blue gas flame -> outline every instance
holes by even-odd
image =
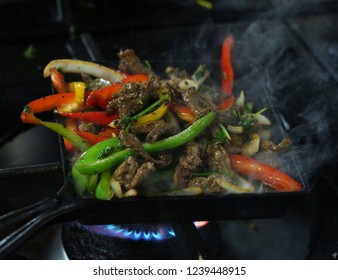
[[[137,226],[129,225],[121,225],[109,224],[107,225],[98,225],[84,226],[88,229],[100,235],[125,239],[135,240],[154,241],[159,241],[175,237],[174,229],[169,225],[164,224],[158,225],[146,225],[142,226],[138,225]],[[195,222],[195,226],[199,227],[203,226],[206,222],[200,225],[200,222]]]

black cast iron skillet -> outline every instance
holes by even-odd
[[[0,259],[12,252],[33,234],[44,227],[53,224],[76,220],[83,224],[140,223],[180,223],[209,220],[250,219],[271,218],[281,216],[304,199],[308,194],[310,190],[308,185],[302,177],[299,162],[296,158],[292,157],[288,163],[295,174],[295,178],[305,187],[302,191],[286,193],[270,192],[242,194],[186,196],[137,197],[121,199],[114,199],[110,201],[102,201],[94,199],[84,199],[76,196],[72,183],[68,175],[69,171],[63,141],[59,138],[62,163],[64,175],[64,183],[58,193],[39,202],[21,209],[16,210],[0,217]],[[282,135],[284,135],[282,116],[273,109],[272,120],[277,124]],[[270,109],[273,104],[264,104]],[[264,101],[270,98],[263,98]]]

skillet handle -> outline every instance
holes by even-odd
[[[0,259],[2,259],[11,253],[34,233],[49,223],[50,223],[58,218],[65,218],[65,214],[73,213],[74,211],[79,210],[83,207],[83,203],[79,203],[79,200],[66,198],[60,195],[56,195],[31,205],[0,216]]]

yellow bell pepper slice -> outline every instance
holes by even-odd
[[[75,93],[75,100],[78,104],[82,104],[84,103],[84,99],[85,91],[86,86],[84,82],[72,82],[68,84],[69,88],[69,90]]]
[[[153,122],[160,119],[164,117],[168,110],[171,99],[169,95],[169,98],[164,102],[155,110],[143,116],[138,118],[137,121],[132,124],[132,126],[136,126],[143,125]],[[169,92],[169,89],[164,87],[162,87],[159,91],[159,98],[160,98],[164,95]]]

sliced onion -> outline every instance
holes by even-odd
[[[254,191],[254,187],[246,180],[242,177],[234,173],[236,186],[233,184],[225,180],[226,179],[222,176],[219,176],[215,178],[216,182],[223,188],[229,192],[232,193],[250,193]]]
[[[257,133],[252,133],[249,138],[249,139],[246,143],[245,142],[241,148],[243,156],[244,155],[250,157],[257,153],[259,151],[260,145],[260,135]]]
[[[242,134],[244,131],[244,130],[243,126],[237,126],[231,125],[227,125],[227,130],[232,133],[238,134]]]
[[[170,196],[172,195],[175,196],[185,196],[198,195],[203,193],[203,190],[199,187],[195,186],[193,187],[188,187],[181,190],[178,190],[167,193],[165,194]]]
[[[235,104],[236,106],[240,108],[244,107],[245,101],[245,96],[243,91],[241,91],[239,97],[236,99]]]
[[[136,189],[131,189],[127,191],[126,191],[123,196],[126,197],[133,197],[138,195],[136,194],[138,194]]]
[[[115,195],[119,198],[123,198],[123,194],[122,190],[121,185],[114,177],[115,176],[111,176],[110,183],[111,188],[113,191],[114,195]]]
[[[95,77],[110,81],[112,83],[118,82],[122,80],[123,76],[118,72],[112,69],[102,65],[87,61],[68,59],[57,59],[52,61],[48,63],[43,72],[45,78],[50,76],[51,74],[50,70],[53,68],[58,69],[64,73],[71,73],[86,74]]]
[[[256,114],[258,115],[254,115],[256,120],[257,120],[257,123],[261,125],[271,125],[271,121],[265,116],[261,114]]]
[[[189,89],[189,88],[193,87],[197,89],[199,85],[197,82],[189,79],[184,79],[179,82],[179,85],[180,89],[185,90]]]

